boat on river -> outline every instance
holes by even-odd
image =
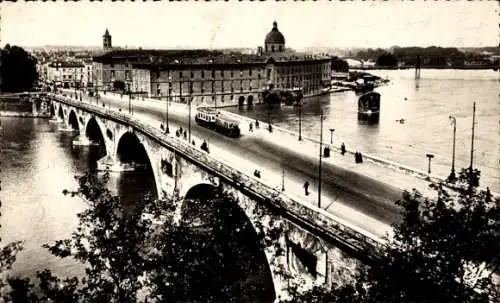
[[[358,100],[358,116],[365,117],[374,117],[379,116],[380,112],[380,94],[372,91],[373,92],[366,93],[360,96]]]

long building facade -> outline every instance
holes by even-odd
[[[331,70],[331,57],[315,56],[286,50],[284,36],[278,31],[276,21],[272,30],[266,37],[264,48],[259,47],[256,54],[202,50],[114,50],[94,58],[95,83],[99,89],[111,90],[123,85],[126,90],[149,97],[185,102],[189,96],[197,102],[213,106],[253,104],[262,102],[262,91],[271,87],[283,89],[301,88],[306,96],[322,93],[321,89],[329,86]],[[122,82],[119,86],[116,82]]]

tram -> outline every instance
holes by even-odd
[[[196,123],[202,126],[216,131],[227,136],[235,138],[239,137],[240,135],[239,121],[230,118],[225,116],[218,111],[212,108],[202,107],[198,107],[196,111],[195,119]]]

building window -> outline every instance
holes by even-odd
[[[222,79],[224,76],[224,72],[222,69],[220,72],[221,74]]]
[[[250,68],[249,72],[249,76],[252,76],[252,70]]]
[[[191,71],[191,78],[194,78],[194,73],[195,72]]]
[[[250,91],[252,91],[252,87],[250,85],[249,90]]]
[[[215,78],[215,70],[212,70],[212,78]]]
[[[232,94],[230,97],[231,102],[234,98],[234,96]]]
[[[240,76],[243,77],[243,71],[241,69],[240,74]]]
[[[204,70],[201,70],[201,78],[204,78]]]
[[[179,77],[182,78],[183,78],[183,72],[181,72],[183,71],[179,72]]]
[[[232,69],[230,72],[230,77],[233,77],[234,75],[234,73]]]

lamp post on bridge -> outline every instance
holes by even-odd
[[[189,82],[189,95],[188,99],[189,103],[189,112],[188,129],[188,142],[191,142],[191,104],[193,96],[193,91],[192,82]]]
[[[301,129],[302,109],[302,102],[300,102],[298,103],[299,113],[299,135],[298,140],[300,141],[302,140]]]
[[[455,117],[450,115],[449,117],[450,121],[453,126],[453,137],[452,156],[452,165],[450,174],[448,178],[449,183],[450,182],[454,182],[456,178],[455,171],[455,153],[456,133],[456,119]]]
[[[333,128],[331,128],[329,129],[331,136],[330,144],[333,145],[333,132],[336,130]]]
[[[435,156],[432,154],[426,154],[426,156],[428,159],[428,174],[431,174],[431,159]]]
[[[166,117],[165,115],[166,125],[165,131],[168,135],[169,133],[169,104],[171,101],[172,89],[172,85],[171,81],[172,77],[170,76],[169,75],[168,92],[168,96],[166,102]]]
[[[323,111],[321,111],[320,122],[320,139],[319,158],[319,167],[318,186],[318,208],[321,208],[321,194],[322,174],[322,148],[323,128]]]

